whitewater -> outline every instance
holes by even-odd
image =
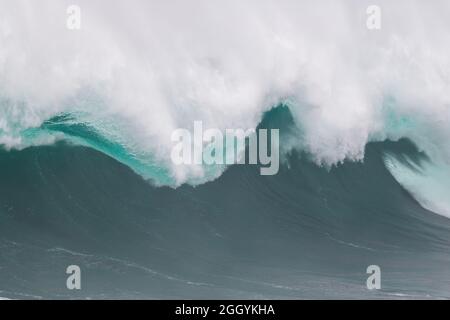
[[[280,144],[283,154],[287,155],[295,150],[307,153],[316,164],[329,168],[347,161],[362,161],[367,143],[407,138],[427,156],[413,166],[388,154],[384,156],[386,166],[394,177],[424,208],[450,217],[450,203],[446,195],[450,187],[450,50],[450,3],[446,1],[376,1],[382,12],[380,30],[371,30],[366,27],[368,1],[235,1],[129,1],[125,2],[77,1],[81,11],[81,30],[69,30],[66,25],[68,1],[12,1],[0,0],[0,145],[6,150],[21,150],[33,146],[51,145],[63,141],[92,148],[113,157],[156,185],[177,187],[186,183],[198,185],[218,178],[225,170],[224,166],[176,165],[170,161],[171,135],[177,128],[192,128],[195,121],[201,120],[207,128],[257,128],[267,112],[280,105],[289,108],[296,128]]]

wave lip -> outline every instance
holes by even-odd
[[[427,158],[417,159],[415,160],[408,157],[397,157],[395,154],[387,153],[384,156],[384,162],[391,173],[400,184],[413,195],[416,200],[425,208],[431,211],[444,216],[450,219],[450,200],[449,196],[450,184],[450,166],[444,163],[438,164]]]

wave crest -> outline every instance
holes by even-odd
[[[371,31],[366,28],[366,5],[359,1],[341,2],[322,0],[313,4],[301,1],[235,1],[213,4],[209,1],[179,2],[137,1],[109,4],[106,11],[103,2],[79,1],[82,17],[82,30],[72,31],[65,28],[66,7],[62,1],[49,0],[38,3],[25,1],[0,2],[0,110],[0,145],[9,148],[23,148],[31,145],[52,143],[61,139],[92,147],[117,159],[158,184],[179,185],[186,182],[195,184],[215,179],[224,169],[193,166],[175,166],[170,163],[171,134],[177,127],[191,129],[195,120],[202,120],[207,128],[256,128],[268,111],[278,104],[288,105],[296,129],[283,140],[285,150],[298,149],[308,152],[317,163],[330,166],[346,160],[363,160],[366,143],[372,141],[408,138],[433,159],[450,160],[450,98],[449,23],[450,4],[446,1],[435,1],[431,4],[420,1],[378,1],[383,13],[381,31]]]

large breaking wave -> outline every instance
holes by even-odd
[[[382,29],[375,31],[365,28],[367,1],[211,1],[130,1],[124,2],[80,1],[82,30],[70,31],[66,27],[68,1],[0,1],[0,239],[1,297],[67,297],[54,275],[71,259],[97,275],[83,297],[356,297],[370,294],[362,288],[365,266],[379,262],[387,271],[386,290],[380,294],[425,297],[449,297],[448,289],[439,280],[449,276],[449,221],[428,211],[450,217],[450,161],[450,3],[446,1],[377,1],[382,10]],[[170,161],[171,135],[176,128],[191,129],[196,119],[212,129],[272,127],[280,129],[283,164],[277,177],[259,177],[250,166],[212,167],[193,165],[176,166]],[[146,183],[126,167],[152,183]]]
[[[448,142],[450,114],[448,17],[450,10],[448,1],[435,1],[432,5],[422,1],[381,1],[383,27],[377,31],[368,30],[365,25],[367,3],[363,1],[321,1],[311,4],[301,1],[233,1],[226,4],[207,1],[182,2],[138,1],[105,4],[101,1],[80,1],[82,28],[76,32],[65,28],[67,2],[47,0],[36,3],[32,1],[1,1],[0,48],[0,91],[1,97],[0,144],[7,148],[22,148],[32,145],[49,143],[72,136],[72,142],[88,145],[112,156],[159,184],[179,185],[185,182],[207,180],[212,177],[196,166],[173,166],[169,160],[171,132],[177,128],[192,128],[194,120],[201,120],[210,128],[255,128],[269,109],[281,103],[288,105],[301,134],[288,146],[310,152],[317,163],[329,166],[347,160],[362,160],[366,142],[407,137],[432,158],[439,157],[443,165],[448,164],[449,152]]]

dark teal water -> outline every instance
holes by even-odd
[[[398,154],[419,155],[408,141],[368,144],[364,163],[346,163],[330,170],[318,167],[301,155],[293,154],[276,176],[260,176],[256,166],[231,166],[218,180],[195,187],[183,186],[177,189],[154,187],[122,164],[94,150],[60,144],[55,146],[32,148],[21,151],[0,151],[0,296],[12,298],[402,298],[409,297],[450,298],[450,220],[425,210],[395,181],[383,165],[381,152],[389,150]],[[73,264],[79,265],[82,271],[82,290],[69,291],[66,287],[66,267]],[[366,287],[366,267],[373,264],[381,266],[382,290],[369,291]]]

